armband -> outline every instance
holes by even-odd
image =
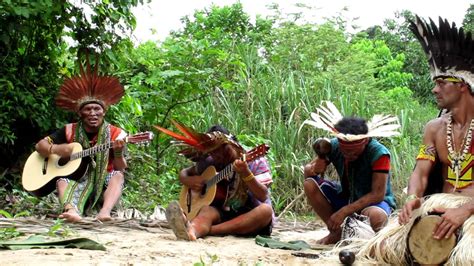
[[[53,141],[51,137],[47,136],[48,137],[43,138],[47,140],[49,144],[53,144]]]
[[[119,158],[123,157],[123,151],[122,150],[118,151],[115,151],[114,149],[114,156],[115,158]]]
[[[428,146],[424,144],[423,143],[420,147],[419,152],[416,158],[416,160],[428,160],[434,163],[436,159],[436,152],[434,146]]]
[[[255,178],[256,177],[252,174],[254,173],[249,173],[251,174],[247,176],[242,178],[243,181],[246,182],[247,182]]]

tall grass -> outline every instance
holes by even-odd
[[[332,81],[327,78],[321,82],[314,81],[314,77],[305,75],[298,71],[282,70],[273,67],[265,62],[260,61],[256,51],[249,49],[241,50],[247,68],[241,71],[236,90],[228,91],[217,90],[205,103],[194,106],[203,110],[202,123],[206,125],[220,123],[229,128],[233,133],[243,136],[251,136],[265,142],[271,146],[271,159],[274,181],[272,188],[272,196],[277,212],[281,211],[288,204],[302,191],[303,177],[302,166],[311,160],[314,155],[310,147],[313,140],[318,137],[327,135],[327,133],[307,126],[301,127],[304,120],[308,118],[310,113],[324,100],[330,100],[340,107],[343,113],[356,115],[368,118],[387,107],[387,103],[376,101],[370,91],[362,89],[356,90],[352,87],[334,89]],[[428,108],[429,112],[420,112],[421,108],[427,108],[419,105],[412,106],[401,103],[391,109],[400,119],[402,136],[386,140],[380,140],[390,149],[392,156],[392,183],[396,196],[400,199],[401,192],[413,168],[422,130],[422,125],[437,112],[432,108]],[[293,211],[299,212],[309,210],[307,205],[302,201],[294,205]],[[412,114],[424,114],[417,117]]]

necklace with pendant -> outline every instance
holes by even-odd
[[[461,169],[461,165],[465,158],[470,148],[471,144],[472,137],[472,133],[474,126],[474,119],[471,119],[470,125],[463,139],[462,148],[457,153],[456,149],[455,144],[453,140],[454,139],[452,127],[453,122],[452,119],[452,115],[449,115],[448,120],[446,132],[447,136],[448,159],[451,161],[451,166],[456,176],[456,180],[455,185],[453,191],[457,189],[458,182]]]

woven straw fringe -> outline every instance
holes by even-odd
[[[388,225],[376,234],[376,236],[367,242],[358,244],[362,246],[357,256],[360,262],[364,263],[383,263],[401,265],[407,264],[407,236],[416,218],[417,217],[426,215],[436,207],[453,208],[459,207],[471,201],[472,197],[450,194],[441,193],[432,195],[426,198],[421,208],[414,211],[412,218],[407,224],[402,226],[398,224],[398,213],[391,216]],[[447,260],[446,265],[474,265],[474,249],[471,248],[474,243],[474,216],[472,216],[463,224],[461,238]]]
[[[474,243],[474,216],[471,216],[464,224],[462,228],[462,235],[460,239],[453,250],[448,261],[447,265],[474,265],[474,249],[471,247]]]

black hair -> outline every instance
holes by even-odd
[[[231,134],[229,130],[221,125],[217,124],[213,125],[207,130],[207,133],[218,131],[223,133],[227,135],[231,135],[233,140],[236,141],[238,141],[236,137],[232,134]]]
[[[315,140],[312,144],[312,147],[313,151],[317,154],[319,149],[319,139]]]
[[[365,119],[358,117],[352,116],[354,117],[345,117],[343,118],[335,124],[335,128],[341,133],[346,134],[351,134],[355,135],[366,134],[368,133],[368,127]]]
[[[218,131],[228,135],[230,134],[229,130],[222,126],[218,124],[214,124],[216,125],[212,125],[207,131],[207,133]]]

